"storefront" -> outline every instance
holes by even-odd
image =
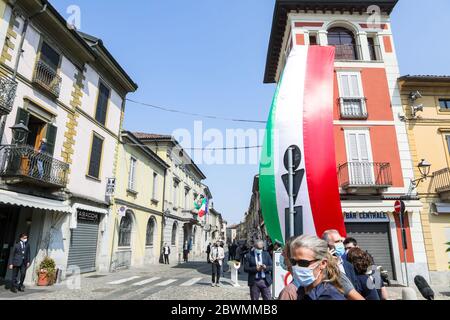
[[[390,227],[390,221],[389,214],[382,212],[346,212],[344,215],[347,232],[347,236],[355,238],[357,241],[359,246],[371,254],[377,266],[381,266],[388,271],[391,279],[398,279],[395,270],[392,246],[392,239]]]
[[[109,210],[82,204],[75,204],[73,207],[73,211],[71,219],[70,228],[71,229],[67,265],[68,270],[72,270],[79,271],[81,273],[88,273],[97,271],[99,253],[102,227],[104,224],[104,220]]]

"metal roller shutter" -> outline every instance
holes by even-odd
[[[93,272],[96,271],[97,242],[98,238],[99,226],[98,218],[91,220],[80,219],[80,212],[79,214],[77,228],[72,230],[70,249],[69,248],[68,266],[79,266],[81,273]]]
[[[396,278],[393,265],[391,243],[389,229],[389,223],[347,223],[346,225],[348,237],[352,237],[356,239],[360,248],[369,252],[373,256],[376,265],[380,265],[389,272],[389,278],[395,280]]]

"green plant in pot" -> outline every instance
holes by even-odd
[[[40,264],[37,272],[38,276],[38,286],[49,286],[54,284],[56,279],[56,266],[55,261],[51,258],[46,256]]]

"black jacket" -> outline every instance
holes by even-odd
[[[23,249],[22,248],[21,242],[19,240],[19,242],[15,244],[13,248],[11,250],[9,261],[9,265],[14,265],[12,266],[18,267],[22,265],[23,264],[27,265],[26,264],[31,262],[30,255],[30,247],[27,241]]]
[[[171,252],[170,247],[171,246],[167,246],[168,248],[168,254],[170,255]],[[165,254],[165,247],[163,247],[162,250],[162,254]]]
[[[248,286],[252,286],[255,282],[256,275],[257,275],[255,251],[251,251],[244,256],[244,271],[248,273]],[[262,251],[262,263],[266,265],[267,269],[264,270],[265,274],[265,279],[269,287],[272,283],[272,274],[273,264],[272,259],[267,251]]]
[[[353,265],[346,260],[344,259],[342,259],[343,266],[346,275],[353,285],[356,291],[360,292],[361,293],[362,291],[362,287],[361,289],[360,283],[357,278],[355,270]]]

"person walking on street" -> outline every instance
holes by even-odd
[[[170,246],[167,245],[167,243],[164,243],[163,249],[164,263],[165,264],[170,264],[169,261],[169,256],[171,252],[170,250]]]
[[[187,239],[184,243],[183,250],[183,260],[184,262],[188,262],[189,247]]]
[[[211,284],[214,288],[214,286],[219,287],[220,285],[220,279],[222,266],[224,257],[225,257],[224,253],[224,249],[220,246],[218,242],[217,241],[211,249],[210,256],[210,260],[212,264],[212,284]]]
[[[250,288],[250,292],[251,300],[259,300],[261,295],[262,295],[263,300],[267,301],[272,299],[271,291],[270,288],[272,284],[272,260],[268,252],[264,250],[264,242],[258,239],[255,243],[254,250],[248,253],[244,257],[244,271],[248,273],[248,285]]]
[[[235,260],[236,259],[236,255],[237,247],[238,247],[235,240],[234,240],[231,246],[230,251],[230,258],[231,260]]]
[[[12,283],[11,290],[13,293],[17,293],[17,290],[24,292],[24,282],[26,275],[27,268],[30,266],[31,257],[30,259],[30,247],[28,243],[28,238],[27,234],[23,233],[19,236],[20,241],[13,246],[15,247],[12,248],[9,260],[9,267],[12,271]],[[19,272],[20,274],[20,280],[19,277]]]
[[[211,263],[210,259],[211,247],[211,243],[209,243],[206,250],[207,256],[207,263]]]

